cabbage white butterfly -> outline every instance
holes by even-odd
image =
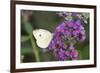
[[[36,42],[38,46],[38,47],[43,48],[47,48],[50,43],[50,41],[51,41],[53,36],[52,33],[47,30],[41,29],[35,29],[37,30],[33,30],[33,34],[36,40]]]

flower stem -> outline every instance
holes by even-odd
[[[32,45],[33,51],[35,56],[36,62],[40,62],[38,49],[35,45],[36,45],[34,38],[33,39],[32,35],[30,40]]]

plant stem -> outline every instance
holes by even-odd
[[[40,62],[38,49],[36,46],[36,44],[34,38],[31,36],[30,40],[32,45],[33,51],[35,56],[36,62]]]

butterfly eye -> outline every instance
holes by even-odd
[[[39,34],[39,38],[40,37],[43,35]]]

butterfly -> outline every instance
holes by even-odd
[[[33,30],[33,34],[36,40],[36,43],[38,47],[43,48],[47,48],[51,41],[53,37],[53,35],[50,31],[43,29],[35,29],[37,30]]]

